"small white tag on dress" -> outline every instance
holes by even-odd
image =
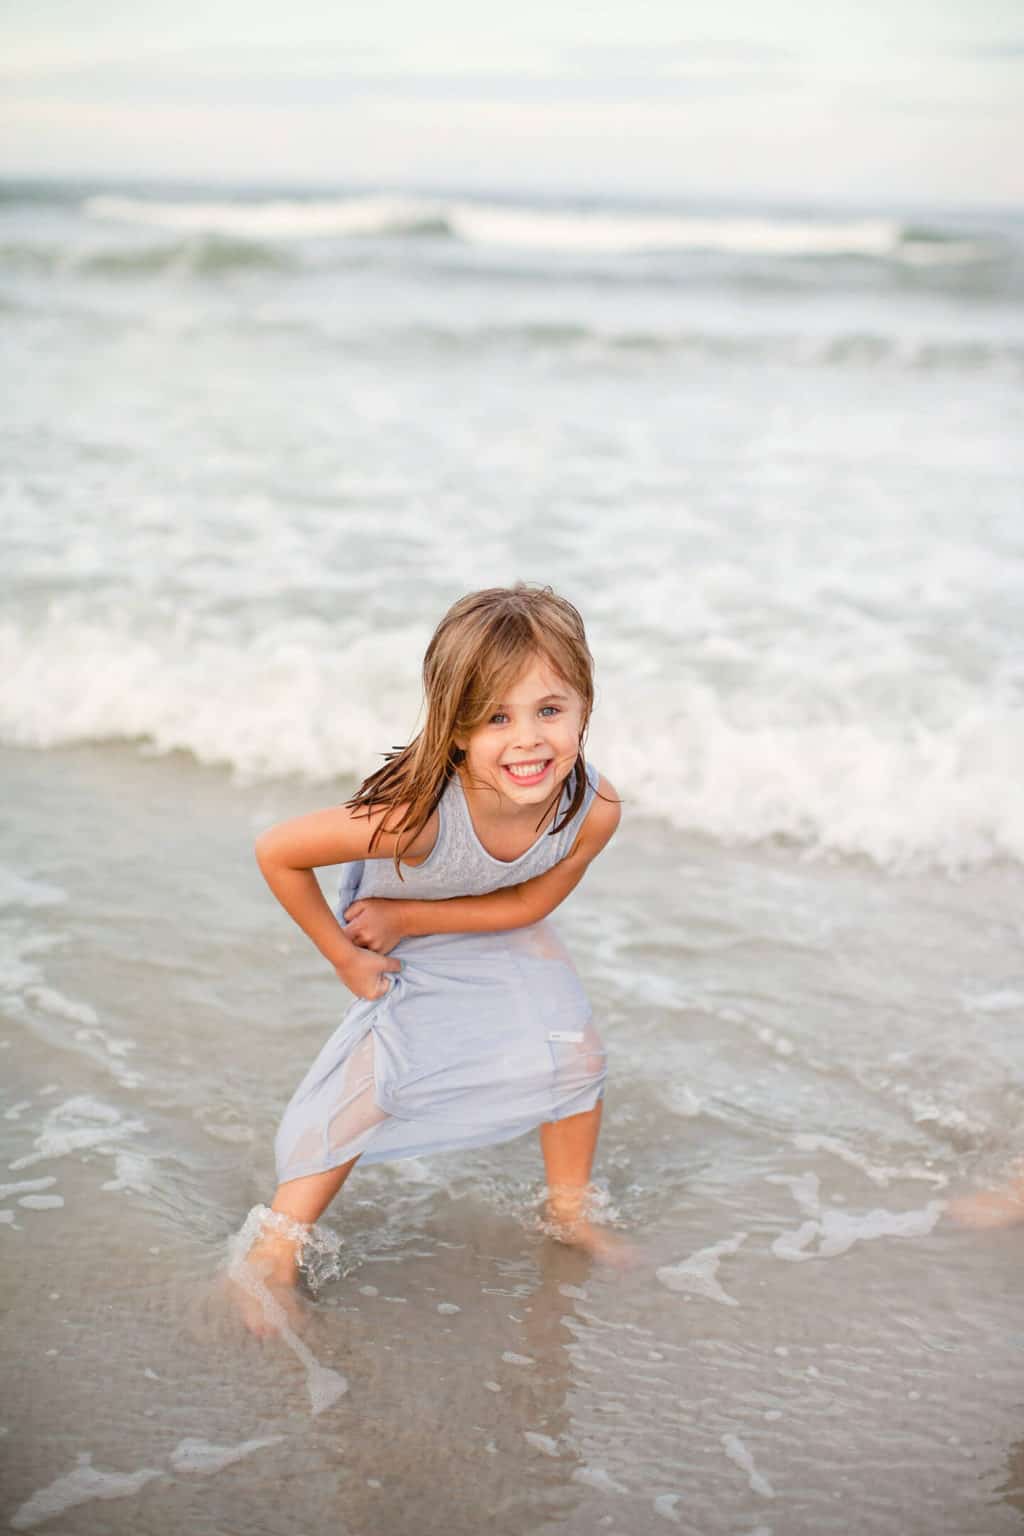
[[[550,1030],[547,1035],[548,1042],[582,1043],[584,1036],[584,1031],[556,1030]]]

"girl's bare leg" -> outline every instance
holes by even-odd
[[[244,1264],[251,1268],[292,1327],[300,1324],[299,1308],[295,1297],[301,1238],[282,1233],[265,1224],[261,1235],[254,1241],[244,1259]],[[294,1179],[279,1185],[270,1209],[304,1226],[312,1225],[325,1210],[359,1159],[354,1157],[345,1163],[323,1173]],[[261,1337],[277,1332],[257,1289],[229,1273],[225,1283],[249,1330]]]
[[[358,1160],[356,1156],[347,1162],[323,1173],[298,1178],[279,1185],[269,1209],[282,1214],[303,1225],[312,1225],[322,1214],[345,1181]],[[268,1230],[254,1243],[249,1252],[249,1261],[268,1262],[267,1279],[276,1285],[295,1285],[298,1277],[299,1240]]]
[[[573,1223],[584,1213],[587,1193],[599,1133],[603,1102],[599,1100],[592,1109],[557,1121],[543,1123],[540,1127],[540,1142],[545,1165],[548,1193],[545,1213],[556,1223]]]
[[[322,1146],[331,1152],[358,1146],[359,1151],[345,1161],[321,1173],[289,1179],[278,1186],[270,1210],[289,1220],[276,1224],[264,1215],[260,1232],[246,1254],[244,1263],[272,1293],[286,1312],[296,1313],[294,1294],[305,1233],[294,1230],[292,1223],[307,1229],[318,1220],[349,1175],[376,1130],[389,1116],[375,1101],[374,1034],[369,1028],[346,1059],[337,1103],[321,1137],[320,1127],[305,1128],[299,1158],[319,1156]],[[259,1333],[271,1331],[257,1314],[259,1299],[251,1297],[241,1306],[249,1326]]]
[[[560,1240],[583,1248],[598,1257],[616,1262],[627,1262],[632,1256],[632,1251],[621,1240],[588,1220],[588,1197],[591,1172],[600,1129],[603,1101],[599,1100],[592,1109],[557,1121],[543,1123],[540,1127],[540,1142],[545,1165],[548,1192],[545,1213]]]

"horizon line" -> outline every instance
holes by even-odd
[[[817,210],[890,212],[919,210],[947,214],[965,213],[1024,214],[1024,201],[922,200],[891,193],[869,201],[858,195],[845,200],[810,191],[799,194],[771,189],[716,191],[706,188],[626,188],[616,183],[604,187],[514,183],[400,181],[389,177],[371,181],[356,177],[327,180],[231,174],[202,176],[167,171],[13,170],[0,167],[0,185],[55,185],[79,182],[95,186],[191,188],[206,191],[261,191],[265,193],[331,193],[345,195],[392,193],[439,197],[459,196],[587,202],[613,201],[643,205],[700,202],[724,205],[755,205],[794,209],[810,205]]]

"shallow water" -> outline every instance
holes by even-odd
[[[0,345],[11,388],[0,397],[5,473],[0,540],[0,769],[7,815],[0,856],[1,1511],[13,1530],[422,1535],[688,1531],[693,1536],[997,1536],[1024,1521],[1019,1233],[958,1230],[943,1204],[1022,1158],[1024,548],[1021,516],[1024,227],[1014,215],[554,204],[227,189],[0,186]],[[556,918],[592,1000],[611,1068],[597,1166],[601,1219],[643,1251],[625,1274],[603,1270],[539,1229],[542,1165],[535,1136],[478,1152],[358,1169],[321,1224],[326,1272],[294,1337],[259,1342],[229,1312],[219,1283],[250,1213],[273,1196],[273,1133],[288,1098],[349,998],[266,891],[251,854],[254,834],[274,820],[344,798],[417,723],[421,653],[438,618],[463,590],[521,579],[550,582],[582,607],[598,673],[589,755],[625,799],[621,830]]]
[[[244,787],[182,755],[155,758],[110,745],[0,755],[12,818],[4,848],[0,1154],[3,1330],[3,1514],[13,1529],[157,1533],[175,1529],[246,1532],[509,1532],[876,1533],[984,1536],[1022,1526],[1020,1232],[966,1233],[943,1217],[943,1201],[1024,1153],[1019,1132],[1024,982],[1019,868],[993,866],[957,881],[809,860],[794,849],[731,851],[632,814],[556,919],[581,971],[609,1049],[610,1075],[596,1171],[606,1223],[643,1250],[632,1270],[609,1271],[537,1230],[542,1167],[535,1137],[464,1154],[356,1170],[324,1219],[343,1272],[306,1296],[302,1349],[249,1337],[225,1307],[215,1284],[249,1209],[271,1197],[276,1118],[348,996],[265,891],[250,851],[259,827],[347,792],[280,781]]]

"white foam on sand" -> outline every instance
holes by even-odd
[[[142,1468],[130,1473],[108,1472],[91,1466],[91,1453],[83,1452],[78,1454],[78,1465],[72,1471],[61,1476],[48,1486],[35,1492],[16,1511],[10,1521],[11,1528],[18,1530],[28,1529],[68,1510],[96,1499],[111,1499],[133,1496],[148,1482],[165,1474],[160,1469]]]
[[[281,1434],[268,1437],[253,1439],[231,1446],[220,1446],[196,1437],[188,1437],[179,1442],[169,1459],[170,1465],[175,1471],[206,1475],[217,1472],[241,1460],[262,1448],[276,1444],[285,1439]]]
[[[558,1441],[537,1431],[524,1431],[524,1439],[532,1446],[547,1456],[555,1458],[559,1455]]]
[[[960,1000],[966,1011],[997,1012],[1024,1010],[1024,991],[1008,987],[995,989],[979,994],[960,994]]]
[[[39,981],[40,970],[29,957],[52,946],[52,940],[43,935],[5,932],[3,945],[0,951],[0,993],[3,997],[4,1012],[9,1016],[23,1018],[26,1012],[24,989]]]
[[[724,1434],[721,1439],[727,1457],[748,1474],[750,1488],[754,1492],[766,1498],[775,1498],[774,1488],[757,1470],[752,1456],[742,1440],[734,1434]]]
[[[44,1190],[56,1183],[56,1176],[50,1175],[36,1179],[0,1184],[0,1198],[5,1198],[13,1194],[25,1193]]]
[[[881,1187],[887,1187],[893,1179],[905,1179],[929,1182],[938,1187],[946,1187],[949,1178],[943,1173],[914,1164],[908,1164],[901,1167],[875,1164],[837,1138],[810,1133],[799,1133],[793,1137],[793,1143],[799,1150],[811,1152],[822,1151],[832,1154],[848,1165],[856,1168]]]
[[[655,1512],[670,1521],[677,1524],[682,1522],[676,1506],[680,1503],[680,1496],[675,1494],[664,1494],[656,1496],[653,1500],[653,1505]]]
[[[68,898],[67,892],[61,888],[47,882],[28,878],[5,866],[0,865],[0,909],[5,908],[37,909],[64,904]]]
[[[43,985],[36,985],[26,989],[26,995],[29,1000],[44,1011],[56,1016],[87,1026],[97,1026],[98,1016],[94,1008],[89,1004],[76,1002],[53,988]]]
[[[615,1492],[624,1494],[629,1491],[625,1486],[613,1479],[604,1468],[584,1466],[576,1468],[570,1476],[573,1481],[592,1487],[603,1492]]]
[[[817,1215],[821,1208],[819,1195],[820,1181],[817,1175],[809,1172],[799,1175],[768,1175],[765,1181],[787,1187],[801,1210],[810,1215]]]
[[[104,1029],[97,1027],[80,1029],[76,1031],[75,1038],[79,1040],[98,1040],[110,1056],[121,1057],[138,1048],[138,1042],[128,1037],[121,1038],[113,1037]],[[135,1073],[135,1082],[141,1081],[141,1076]],[[121,1081],[128,1081],[125,1077]]]
[[[238,1123],[207,1122],[202,1126],[206,1134],[217,1140],[227,1143],[236,1144],[247,1144],[255,1140],[255,1133],[251,1126]]]
[[[24,988],[24,998],[31,1005],[49,1016],[65,1020],[78,1026],[74,1032],[74,1040],[84,1045],[95,1043],[112,1059],[110,1070],[120,1084],[126,1087],[137,1087],[143,1080],[143,1074],[121,1066],[121,1059],[137,1047],[137,1042],[129,1037],[117,1038],[101,1026],[97,1012],[90,1004],[74,1000],[52,987],[42,984],[34,984]]]
[[[879,1207],[859,1215],[833,1208],[822,1208],[818,1194],[819,1180],[814,1174],[797,1176],[771,1175],[767,1181],[789,1187],[800,1208],[811,1218],[794,1231],[783,1232],[771,1245],[776,1257],[793,1262],[844,1255],[855,1243],[885,1237],[910,1237],[926,1235],[933,1230],[945,1206],[942,1200],[931,1201],[924,1208],[897,1213]]]
[[[31,1166],[38,1162],[57,1158],[90,1148],[105,1152],[114,1150],[113,1144],[147,1128],[144,1120],[124,1118],[116,1108],[88,1095],[78,1095],[57,1105],[47,1114],[42,1131],[34,1139],[36,1151],[13,1160],[8,1166],[13,1172]]]
[[[740,1233],[732,1238],[695,1252],[688,1258],[675,1265],[659,1267],[656,1272],[657,1279],[670,1290],[701,1296],[729,1306],[738,1306],[738,1302],[724,1290],[717,1279],[717,1271],[722,1258],[737,1252],[747,1237],[747,1233]]]
[[[123,1150],[115,1152],[115,1177],[104,1182],[101,1187],[104,1191],[115,1192],[148,1193],[152,1188],[151,1174],[152,1160],[144,1154]]]
[[[59,1195],[31,1194],[20,1197],[18,1204],[24,1208],[40,1210],[63,1207],[65,1202],[63,1197]]]
[[[45,982],[39,967],[29,957],[63,942],[60,935],[30,932],[5,935],[0,962],[0,985],[5,1011],[34,1025],[33,1013],[78,1026],[61,1040],[101,1048],[87,1051],[92,1060],[102,1062],[121,1086],[133,1089],[143,1082],[143,1075],[124,1066],[121,1059],[139,1046],[134,1039],[113,1036],[100,1023],[98,1014],[91,1004],[71,998]],[[50,888],[44,888],[36,905],[51,905],[54,898]],[[0,908],[3,904],[4,872],[0,868]],[[55,895],[63,900],[63,892]]]
[[[152,1479],[168,1475],[162,1469],[143,1468],[131,1473],[107,1472],[92,1466],[90,1452],[80,1452],[77,1467],[31,1495],[16,1511],[9,1524],[16,1530],[28,1529],[89,1501],[133,1496]],[[221,1446],[193,1437],[182,1439],[169,1457],[169,1466],[175,1472],[209,1475],[220,1471],[260,1449],[280,1442],[285,1436],[276,1435],[247,1441],[231,1446]]]
[[[662,1085],[662,1101],[672,1113],[686,1119],[698,1118],[705,1112],[706,1106],[704,1101],[687,1085],[669,1083]]]

